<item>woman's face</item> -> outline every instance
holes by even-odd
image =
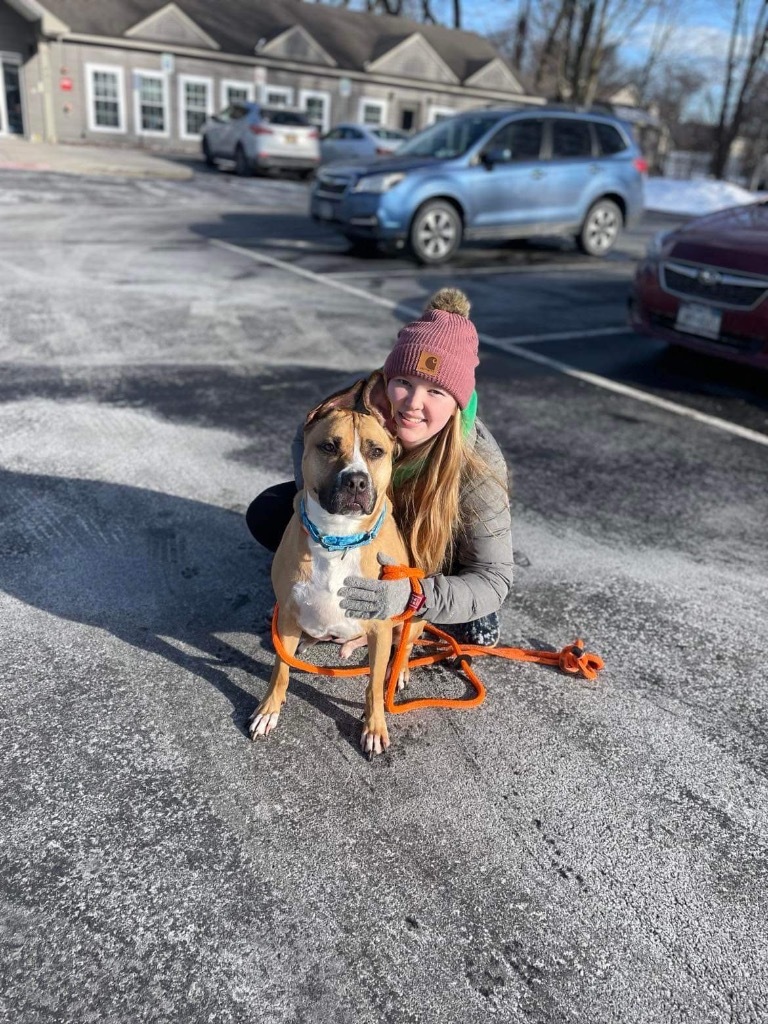
[[[452,417],[457,407],[457,402],[451,394],[443,389],[432,385],[421,378],[413,376],[397,376],[389,380],[387,387],[387,394],[390,400],[399,441],[406,450],[416,447],[436,435]]]

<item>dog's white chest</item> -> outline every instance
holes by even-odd
[[[347,640],[358,636],[363,632],[359,620],[347,617],[344,610],[340,608],[338,592],[347,576],[360,575],[360,551],[351,548],[344,554],[319,549],[313,552],[312,575],[308,581],[296,583],[292,590],[293,601],[298,611],[298,622],[304,632],[317,639],[329,637]]]

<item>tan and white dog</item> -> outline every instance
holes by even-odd
[[[391,477],[395,438],[386,427],[384,409],[389,409],[383,376],[379,372],[330,398],[311,412],[304,425],[303,488],[296,496],[293,515],[276,552],[272,568],[272,582],[279,609],[276,630],[288,656],[294,657],[303,633],[317,640],[331,640],[341,643],[341,657],[368,642],[370,675],[366,691],[361,746],[369,758],[387,748],[390,742],[384,712],[384,691],[393,638],[393,620],[359,620],[347,617],[339,605],[338,591],[347,576],[380,577],[379,552],[400,566],[408,563],[407,550],[393,517],[387,493]],[[289,665],[277,655],[266,697],[248,721],[251,738],[266,737],[276,727],[289,682]],[[409,627],[409,647],[421,631],[420,622]]]

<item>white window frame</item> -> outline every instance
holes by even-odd
[[[265,83],[262,87],[262,103],[267,106],[274,105],[272,100],[269,99],[269,94],[278,94],[285,98],[285,106],[292,107],[294,103],[294,88],[286,86],[272,85]]]
[[[247,101],[253,102],[255,97],[255,88],[254,83],[243,80],[223,79],[220,85],[220,105],[222,110],[230,106],[231,102],[228,95],[228,88],[235,88],[246,91]]]
[[[437,121],[438,117],[451,117],[459,113],[455,109],[446,107],[436,106],[431,106],[429,113],[429,125],[433,124]]]
[[[86,63],[85,67],[88,128],[90,132],[114,134],[126,134],[125,81],[123,66],[103,64]],[[114,74],[117,79],[118,126],[105,126],[96,124],[95,111],[94,73],[105,73]]]
[[[213,103],[214,87],[213,79],[209,77],[186,74],[178,75],[178,99],[179,139],[198,142],[201,138],[201,133],[187,133],[186,126],[185,85],[190,83],[207,85],[207,92],[206,115],[209,119],[214,113]]]
[[[22,74],[21,75],[23,62],[21,55],[13,53],[0,51],[0,83],[3,83],[3,64],[18,67],[21,96],[22,114],[22,122],[26,130],[27,123]],[[0,137],[11,136],[4,84],[0,88]]]
[[[307,99],[318,98],[323,100],[323,119],[321,129],[323,134],[329,130],[331,119],[331,94],[325,91],[311,90],[301,90],[299,94],[299,105],[302,111],[306,112],[306,103]]]
[[[133,69],[132,74],[133,106],[135,131],[137,135],[148,137],[168,138],[170,134],[170,115],[168,85],[168,77],[165,72],[151,69]],[[141,128],[141,91],[138,78],[152,78],[161,81],[162,95],[164,130],[160,131]]]
[[[387,123],[388,105],[386,100],[382,100],[375,98],[363,97],[359,100],[358,107],[358,122],[373,127],[386,127]],[[377,107],[380,112],[380,120],[375,123],[365,121],[364,114],[364,110],[366,106],[371,107]]]

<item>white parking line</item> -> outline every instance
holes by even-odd
[[[720,418],[712,416],[595,374],[587,372],[529,350],[519,343],[519,339],[501,339],[479,332],[480,341],[487,346],[543,366],[592,385],[675,414],[768,447],[768,435],[741,426]],[[414,318],[421,316],[422,310],[409,307],[325,275],[318,274],[271,256],[217,239],[210,239],[211,244],[215,246],[312,281],[326,288],[330,287],[358,297],[366,301]],[[588,336],[590,332],[582,332],[570,336],[574,338]],[[621,334],[629,328],[621,328],[612,333]],[[529,340],[537,337],[544,341],[547,336],[528,336]],[[559,336],[550,336],[549,340],[556,340]],[[606,333],[611,333],[610,329],[605,329]]]
[[[618,325],[616,326],[589,330],[518,336],[498,338],[494,338],[494,345],[500,348],[510,345],[514,347],[520,345],[525,345],[567,340],[618,335],[624,333],[631,333],[631,329],[626,325]]]
[[[584,274],[592,274],[593,268],[582,261],[575,261],[568,262],[520,266],[462,267],[456,271],[456,276],[465,277],[479,277],[514,276],[536,273],[548,273],[555,274],[562,271],[580,271]],[[440,269],[432,270],[423,267],[417,271],[413,267],[402,269],[389,267],[385,270],[387,278],[423,277],[441,273]],[[367,278],[379,273],[374,262],[368,269],[351,271],[345,270],[332,271],[328,274],[336,279]],[[601,263],[601,273],[612,273],[618,276],[627,276],[627,263],[634,265],[635,257],[629,257],[621,263],[615,261]],[[347,246],[341,251],[347,251]]]

